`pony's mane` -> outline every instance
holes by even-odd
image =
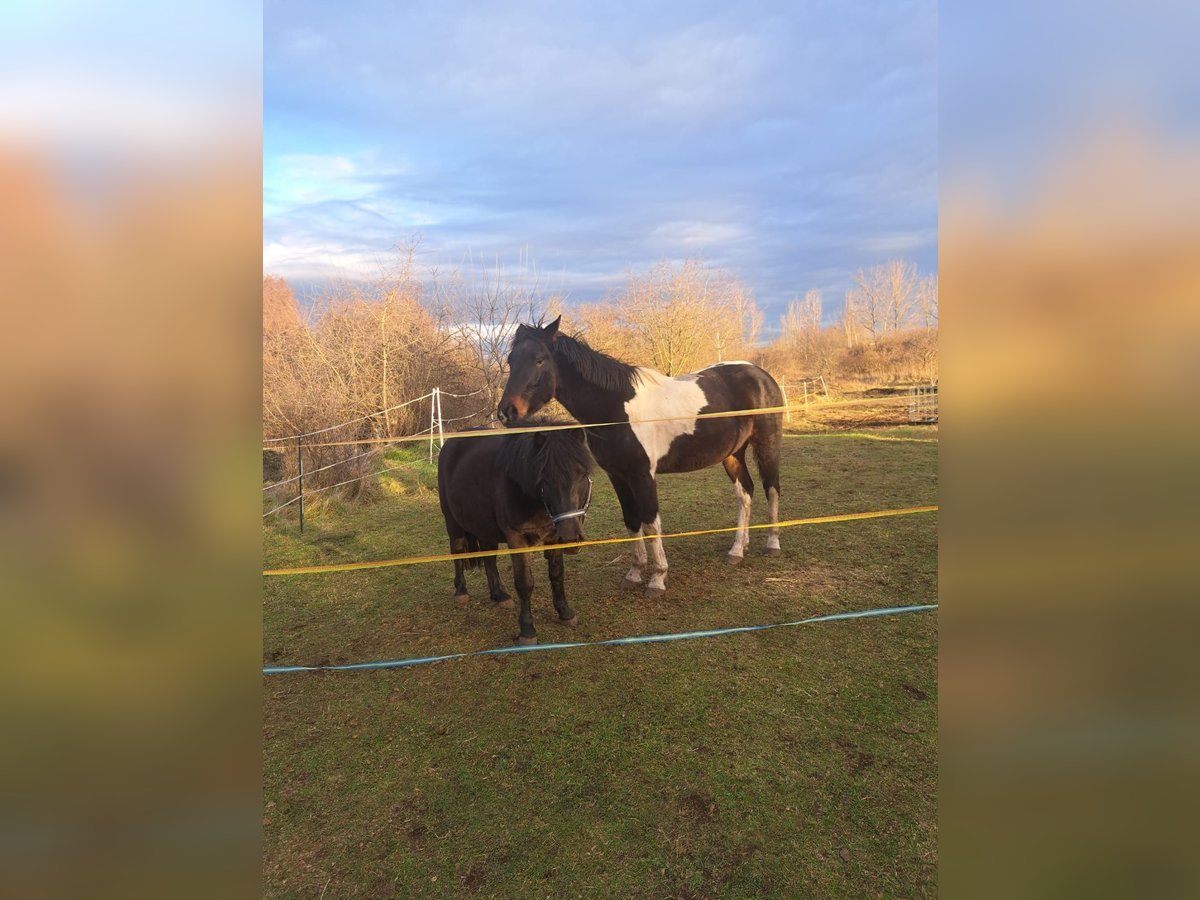
[[[511,435],[501,451],[499,459],[502,470],[530,493],[537,493],[540,485],[545,482],[555,484],[572,481],[592,469],[592,458],[586,443],[573,431],[547,431],[541,434],[529,433]],[[533,417],[512,423],[514,427],[530,427],[563,425],[575,423],[550,417]],[[544,438],[541,447],[537,446],[537,437]]]
[[[637,368],[590,347],[583,339],[560,334],[555,343],[555,349],[579,374],[583,379],[602,390],[625,393],[634,390],[639,377]]]

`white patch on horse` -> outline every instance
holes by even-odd
[[[638,368],[639,385],[635,396],[624,405],[634,433],[649,458],[651,477],[655,475],[658,463],[668,452],[676,436],[693,434],[697,425],[695,417],[708,401],[693,374],[673,379],[652,369]],[[673,421],[647,421],[671,418]]]
[[[750,524],[751,515],[752,495],[745,490],[739,481],[734,481],[735,494],[738,504],[738,521],[733,544],[728,555],[732,557],[742,557],[749,550],[750,537],[748,525]]]
[[[729,360],[712,364],[708,366],[703,370],[714,368],[727,365],[752,365],[754,364],[743,360]]]
[[[656,516],[654,522],[643,527],[643,533],[649,538],[650,553],[652,557],[650,578],[647,586],[648,590],[666,591],[665,579],[668,571],[668,564],[660,536],[662,532],[661,516]]]
[[[766,545],[768,550],[780,550],[779,529],[775,524],[779,521],[778,514],[778,506],[779,492],[773,486],[767,490],[768,504],[769,520],[773,527],[769,530],[769,534]]]

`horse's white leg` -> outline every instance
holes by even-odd
[[[778,509],[779,492],[775,487],[767,488],[768,509],[769,519],[771,526],[768,530],[769,534],[766,545],[766,554],[771,555],[779,555],[781,551],[779,537],[780,530],[777,524],[779,520]]]
[[[647,563],[647,553],[644,540],[640,537],[644,530],[640,528],[636,531],[630,531],[628,535],[639,537],[636,541],[630,543],[631,568],[625,577],[623,584],[628,587],[639,587],[642,582],[642,569]]]
[[[739,480],[735,480],[733,484],[737,506],[737,528],[732,546],[728,553],[728,562],[732,565],[738,565],[749,548],[749,526],[751,518],[752,495],[743,487]]]
[[[643,526],[643,533],[649,538],[651,561],[651,573],[646,592],[646,597],[651,598],[661,596],[666,590],[665,579],[667,575],[668,565],[659,535],[662,533],[661,522],[661,516],[656,516],[654,522]]]

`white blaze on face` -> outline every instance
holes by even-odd
[[[625,410],[631,423],[645,422],[630,426],[649,458],[651,475],[655,474],[658,462],[666,455],[673,440],[678,436],[695,433],[696,424],[695,417],[708,401],[693,375],[676,378],[670,378],[652,369],[638,368],[640,383],[634,397],[625,404]],[[672,418],[674,421],[646,421]]]

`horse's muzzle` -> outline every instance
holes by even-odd
[[[574,543],[586,540],[583,528],[579,526],[578,519],[573,520],[565,520],[556,527],[556,538],[559,543]],[[580,548],[576,547],[564,549],[563,553],[574,554],[578,553]]]

